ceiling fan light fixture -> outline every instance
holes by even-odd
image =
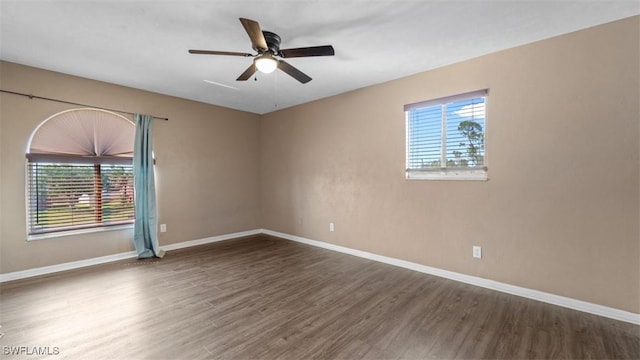
[[[278,64],[276,59],[274,59],[271,55],[267,54],[263,54],[255,57],[255,65],[259,71],[266,74],[271,73],[276,69]]]

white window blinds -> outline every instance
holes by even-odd
[[[29,235],[76,229],[123,224],[131,222],[134,218],[133,168],[131,164],[76,164],[28,162],[28,179],[29,197],[28,201],[29,217]]]

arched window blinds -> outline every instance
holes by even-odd
[[[131,159],[133,155],[133,149],[135,130],[135,125],[127,119],[114,113],[96,109],[74,109],[59,113],[46,120],[37,128],[32,137],[29,149],[29,156],[38,158],[44,155],[70,156],[79,158],[88,157],[105,157]]]
[[[32,137],[27,155],[28,167],[27,185],[28,225],[29,236],[62,231],[109,226],[132,222],[134,218],[133,195],[133,179],[132,162],[135,127],[131,121],[117,114],[107,111],[95,109],[73,109],[56,114],[43,122],[35,131]]]

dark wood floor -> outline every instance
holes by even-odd
[[[640,327],[633,325],[501,293],[272,237],[257,236],[169,252],[162,260],[129,260],[2,284],[0,288],[0,348],[0,358],[52,358],[51,354],[58,352],[53,358],[90,359],[443,359],[455,358],[476,359],[587,359],[640,358]],[[6,354],[20,346],[26,347],[18,357]],[[40,356],[34,355],[34,350],[46,353]]]

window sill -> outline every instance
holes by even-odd
[[[99,227],[97,228],[80,229],[64,231],[47,233],[42,234],[28,235],[27,237],[27,241],[40,240],[63,237],[103,232],[109,231],[133,229],[134,225],[133,223],[127,224],[120,225]]]
[[[487,181],[488,177],[487,172],[483,170],[478,170],[474,171],[406,171],[406,180],[459,180],[482,181]]]

